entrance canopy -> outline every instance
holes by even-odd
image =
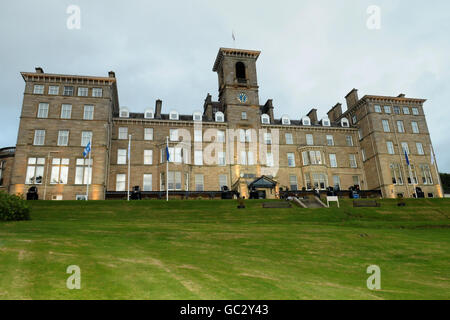
[[[262,177],[258,178],[249,184],[249,187],[250,189],[255,188],[269,188],[271,189],[276,187],[277,183],[276,181],[266,176],[260,176]]]

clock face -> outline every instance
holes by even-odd
[[[246,103],[248,99],[247,95],[244,93],[240,93],[238,96],[238,100],[242,103]]]

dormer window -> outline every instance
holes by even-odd
[[[196,121],[202,121],[202,114],[199,112],[194,112],[193,115],[193,120]]]
[[[289,117],[287,115],[283,115],[281,121],[282,119],[282,124],[285,125],[290,125],[291,123]]]
[[[224,114],[221,112],[216,112],[215,115],[215,121],[218,122],[224,122]]]
[[[327,126],[327,127],[331,126],[331,124],[329,118],[323,118],[322,121],[322,126]]]
[[[261,123],[264,124],[270,124],[270,119],[269,115],[265,114],[264,113],[261,117]]]
[[[342,118],[341,121],[341,126],[344,127],[349,127],[349,122],[347,118]]]
[[[169,115],[169,119],[172,120],[179,120],[179,115],[177,111],[171,111]]]
[[[303,117],[302,120],[302,125],[309,126],[311,125],[311,121],[309,117],[307,116],[305,117]]]
[[[128,118],[129,116],[129,110],[127,108],[123,107],[124,108],[120,108],[120,111],[119,116],[122,118]]]
[[[154,117],[154,113],[152,109],[147,109],[144,114],[144,118],[147,119],[153,119]]]

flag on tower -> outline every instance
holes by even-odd
[[[407,152],[405,149],[404,154],[405,152],[405,157],[407,165],[410,166],[410,164]]]
[[[89,141],[85,148],[83,152],[83,156],[85,159],[90,152],[91,150],[91,142]]]

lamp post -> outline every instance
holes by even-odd
[[[49,163],[50,157],[51,152],[52,153],[60,153],[60,151],[50,151],[48,152],[47,161],[46,172],[44,184],[44,195],[43,200],[46,200],[47,180],[48,182]]]

